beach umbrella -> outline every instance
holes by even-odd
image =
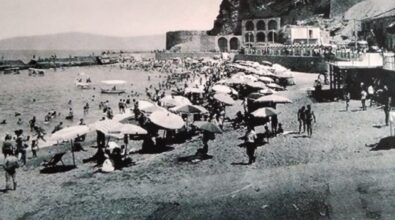
[[[266,83],[271,83],[275,81],[272,79],[272,78],[264,76],[262,76],[258,78],[258,80]]]
[[[119,114],[115,114],[113,118],[112,119],[112,120],[120,122],[134,117],[134,115],[130,109],[129,109],[124,112],[126,113]]]
[[[285,89],[281,86],[275,83],[270,83],[266,85],[268,87],[272,89],[284,90]]]
[[[251,92],[248,96],[249,99],[254,99],[254,100],[264,96],[265,95],[260,93],[254,92],[252,94]]]
[[[119,122],[115,120],[106,119],[108,120],[98,121],[89,125],[90,128],[94,130],[100,131],[107,135],[115,134],[120,133],[120,129],[122,128],[122,124]]]
[[[184,105],[182,106],[177,106],[170,109],[171,111],[179,113],[192,113],[201,114],[208,113],[208,110],[201,106],[193,105]]]
[[[260,89],[264,89],[267,88],[265,84],[262,82],[250,82],[246,84],[248,85],[248,86],[252,88]]]
[[[254,117],[259,118],[265,118],[271,116],[277,115],[277,111],[276,113],[275,109],[271,108],[261,108],[251,113]]]
[[[289,99],[285,97],[276,95],[267,95],[269,96],[264,96],[254,101],[254,102],[261,103],[267,102],[280,103],[278,104],[282,103],[284,104],[287,103],[291,103],[293,102]]]
[[[201,130],[207,131],[213,133],[222,133],[222,129],[217,125],[211,122],[205,121],[201,122],[195,122],[194,125]]]
[[[152,113],[158,111],[168,111],[165,108],[155,105],[151,106],[145,108],[142,108],[141,111],[145,113]]]
[[[218,93],[224,93],[228,94],[232,92],[231,88],[227,86],[221,85],[216,85],[212,87],[212,90]]]
[[[105,80],[100,82],[104,83],[102,84],[113,85],[119,85],[126,84],[127,82],[123,80]]]
[[[147,108],[153,106],[154,106],[154,104],[148,101],[140,100],[138,102],[138,108],[141,109]]]
[[[137,135],[145,135],[149,133],[146,130],[139,126],[131,124],[123,124],[120,129],[120,133],[124,134]]]
[[[149,118],[152,123],[157,125],[161,127],[166,129],[170,129],[174,130],[179,129],[183,127],[185,123],[181,117],[177,115],[167,111],[156,111],[151,114]]]
[[[173,107],[177,106],[182,105],[192,104],[188,98],[181,96],[173,96],[169,95],[159,100],[162,106],[167,107]]]
[[[185,89],[184,93],[187,94],[191,93],[192,94],[202,94],[204,93],[204,89],[200,88],[197,88],[189,87]]]
[[[70,140],[72,156],[73,158],[73,165],[76,166],[75,161],[75,157],[73,147],[73,140],[90,132],[91,131],[89,127],[85,125],[80,125],[82,126],[74,126],[62,129],[52,134],[49,140],[47,141],[54,141],[58,142],[59,141]]]
[[[215,94],[214,97],[216,100],[227,105],[233,105],[235,102],[229,95],[225,94]]]
[[[277,92],[269,88],[265,88],[267,89],[260,90],[259,93],[265,95],[271,95],[277,93]]]
[[[54,133],[50,136],[49,141],[63,141],[73,139],[86,134],[90,132],[91,131],[88,126],[84,125],[80,126],[75,126],[64,128]]]

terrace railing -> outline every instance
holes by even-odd
[[[383,68],[387,70],[390,70],[395,71],[395,54],[393,53],[385,53],[383,56],[384,61],[384,65]]]

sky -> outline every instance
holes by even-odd
[[[25,36],[71,32],[81,32],[114,36],[138,36],[158,34],[162,34],[168,31],[181,30],[208,30],[212,28],[215,17],[218,15],[221,0],[0,0],[0,39],[8,38],[18,36]]]

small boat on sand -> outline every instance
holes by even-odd
[[[102,87],[101,92],[101,93],[106,94],[121,94],[126,92],[126,90],[122,89],[114,89],[116,90],[112,89],[103,89]]]

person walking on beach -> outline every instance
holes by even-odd
[[[370,101],[370,107],[372,107],[373,103],[374,96],[375,92],[373,87],[374,86],[370,85],[367,90],[368,94],[368,98]]]
[[[312,137],[313,129],[312,131],[312,127],[313,119],[315,124],[316,122],[316,117],[313,111],[312,110],[310,105],[308,105],[306,110],[305,113],[306,121],[307,133],[309,137]]]
[[[11,190],[16,190],[17,185],[16,178],[16,169],[19,168],[19,165],[17,157],[14,154],[11,150],[6,150],[7,155],[8,155],[5,159],[4,165],[3,165],[5,172],[6,187],[6,191]],[[12,187],[11,185],[12,182]]]
[[[362,110],[364,111],[366,110],[366,106],[367,92],[363,89],[362,88],[361,94],[361,98]]]
[[[389,124],[389,114],[391,110],[392,99],[389,93],[388,87],[385,85],[383,89],[383,95],[384,105],[385,121],[387,127]]]
[[[35,124],[36,124],[36,118],[34,115],[33,117],[29,122],[29,124],[31,132],[33,132]]]
[[[349,104],[350,102],[351,96],[350,92],[347,91],[345,95],[346,106],[346,110],[347,112],[349,108]]]
[[[304,133],[306,129],[305,110],[305,106],[301,107],[298,111],[297,116],[299,124],[299,134],[301,134],[301,130],[303,126],[303,133]]]
[[[271,124],[272,130],[272,134],[276,135],[277,133],[278,122],[278,118],[277,115],[273,115],[271,118]]]
[[[247,129],[247,134],[246,132],[245,138],[246,152],[249,159],[248,165],[254,163],[256,159],[255,155],[256,145],[257,134],[256,134],[254,129],[250,124]]]

